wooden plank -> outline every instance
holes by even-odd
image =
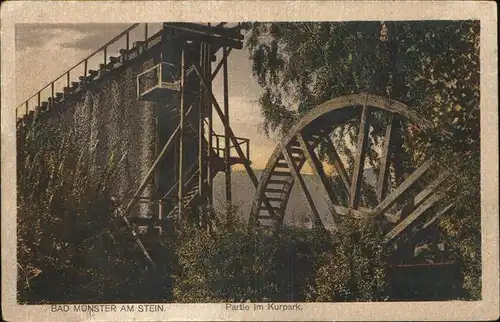
[[[452,202],[451,204],[450,204],[440,211],[435,215],[428,221],[422,226],[422,230],[427,228],[432,224],[441,216],[448,212],[454,205]]]
[[[363,177],[364,164],[367,146],[368,145],[369,123],[370,109],[365,105],[362,111],[356,151],[352,180],[351,180],[349,205],[352,209],[356,209],[358,207],[361,188]]]
[[[418,206],[427,198],[433,193],[434,193],[441,184],[449,177],[450,173],[448,171],[444,171],[439,174],[437,178],[431,182],[428,186],[416,195],[413,201],[413,207],[417,207]],[[406,209],[401,209],[396,213],[395,218],[396,218],[400,219],[403,214],[403,211]]]
[[[384,236],[384,243],[388,243],[396,237],[413,223],[426,211],[430,208],[436,203],[444,197],[444,193],[436,193],[428,198],[419,206],[411,213],[398,224],[388,233]]]
[[[384,145],[381,152],[382,157],[381,159],[379,175],[378,177],[376,194],[378,202],[382,201],[385,196],[387,190],[389,170],[389,165],[390,163],[392,142],[393,136],[396,129],[396,123],[397,121],[394,115],[395,114],[391,114],[389,122],[387,126],[384,141]]]
[[[338,154],[330,137],[328,135],[326,138],[326,145],[327,153],[331,159],[333,163],[333,165],[341,179],[341,181],[346,192],[348,196],[349,195],[350,187],[350,183],[348,175],[342,162],[339,155]]]
[[[244,154],[232,130],[213,93],[208,86],[204,78],[199,65],[196,61],[193,61],[193,66],[201,81],[203,86],[208,93],[207,93],[224,127],[226,132],[229,136],[235,149],[243,164],[249,177],[253,184],[256,189],[258,188],[258,180],[252,168],[251,168],[249,160],[246,159]],[[276,221],[278,218],[273,211],[269,202],[263,193],[261,197],[262,200],[268,208],[271,215],[275,217]]]
[[[324,227],[319,215],[319,214],[312,198],[302,177],[295,167],[294,163],[292,162],[290,153],[284,145],[280,142],[281,149],[284,156],[289,166],[292,175],[295,181],[297,181],[301,187],[302,191],[303,191],[310,206],[312,211],[311,219],[316,226]]]
[[[375,218],[384,213],[401,197],[403,193],[407,191],[415,182],[423,176],[426,171],[430,168],[433,163],[432,159],[427,160],[403,182],[373,210],[371,216]]]
[[[335,229],[337,228],[336,219],[336,213],[334,209],[334,204],[337,203],[338,205],[338,199],[332,189],[325,173],[321,164],[314,151],[306,142],[300,133],[297,134],[297,139],[308,162],[312,170],[316,180],[326,193],[327,197],[327,204],[332,216],[334,223]]]

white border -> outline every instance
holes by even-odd
[[[5,320],[12,321],[51,320],[269,320],[458,320],[495,319],[499,317],[499,283],[498,168],[498,100],[496,16],[496,2],[476,1],[417,1],[407,2],[379,1],[352,1],[348,2],[312,1],[149,1],[106,2],[86,1],[42,2],[11,1],[1,4],[1,67],[2,93],[1,102],[2,116],[1,120],[2,228],[2,309]],[[43,23],[108,22],[118,23],[175,21],[222,21],[333,20],[455,20],[476,19],[481,20],[481,159],[482,164],[481,189],[483,260],[483,300],[476,302],[457,302],[349,303],[312,303],[302,304],[303,311],[284,311],[273,313],[266,311],[234,312],[225,310],[225,304],[168,304],[164,313],[135,314],[99,313],[92,315],[70,313],[50,313],[50,306],[25,306],[16,304],[15,290],[16,282],[16,261],[15,134],[15,67],[14,24],[21,22]]]

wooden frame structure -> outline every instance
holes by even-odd
[[[391,243],[399,236],[415,227],[417,223],[428,217],[431,207],[435,216],[418,229],[424,229],[434,222],[436,217],[449,210],[451,206],[442,204],[443,194],[441,188],[449,177],[449,173],[438,168],[432,157],[424,161],[412,172],[397,178],[390,185],[389,174],[398,164],[398,151],[400,147],[396,138],[404,121],[420,127],[427,127],[428,123],[403,104],[386,98],[367,94],[355,94],[330,100],[313,109],[291,128],[272,154],[262,175],[251,210],[249,221],[249,230],[279,227],[284,224],[284,217],[293,186],[297,183],[307,202],[311,211],[311,225],[323,228],[326,214],[320,214],[317,206],[301,173],[301,169],[307,163],[312,171],[317,187],[322,190],[333,223],[329,229],[337,230],[339,216],[353,216],[357,218],[377,218],[385,222],[386,231],[384,243]],[[368,198],[362,188],[369,138],[372,134],[370,125],[371,117],[374,113],[385,118],[388,124],[382,137],[383,143],[379,150],[380,159],[378,173],[373,188],[377,199]],[[334,144],[335,128],[348,122],[355,122],[359,122],[357,142],[352,153],[354,161],[349,173]],[[320,145],[330,158],[339,183],[336,187],[332,184],[316,151]],[[271,202],[272,214],[265,205]],[[364,204],[359,203],[364,196]],[[348,201],[341,202],[342,197]]]

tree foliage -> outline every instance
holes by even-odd
[[[256,22],[248,25],[247,47],[253,62],[253,72],[259,83],[265,90],[260,99],[264,131],[271,136],[282,136],[305,113],[324,101],[343,95],[362,92],[387,97],[404,103],[425,119],[430,126],[422,128],[403,121],[400,135],[405,142],[398,156],[400,164],[409,171],[424,157],[432,155],[446,168],[450,169],[454,176],[448,181],[456,183],[447,193],[447,200],[455,206],[439,220],[438,225],[446,242],[454,248],[456,257],[465,266],[463,284],[469,291],[469,298],[478,299],[480,295],[480,202],[469,202],[480,199],[479,181],[480,157],[479,122],[480,118],[479,49],[479,21],[456,21],[374,22]],[[333,139],[342,157],[348,161],[347,168],[352,169],[352,155],[348,147],[356,144],[359,121],[354,120],[336,128]],[[383,134],[387,120],[376,115],[370,120],[374,136]],[[380,157],[373,149],[367,153],[367,159],[375,170]],[[370,141],[369,146],[376,146],[377,142]]]

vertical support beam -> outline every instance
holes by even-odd
[[[312,170],[316,179],[322,187],[325,192],[326,190],[327,198],[327,204],[333,218],[335,227],[335,229],[337,225],[336,220],[336,213],[334,207],[335,202],[338,204],[338,199],[332,189],[326,175],[320,162],[317,156],[311,147],[309,146],[300,133],[297,134],[297,139]]]
[[[205,152],[206,147],[205,144],[204,128],[205,120],[204,122],[206,107],[206,101],[205,90],[200,81],[200,97],[199,101],[198,130],[199,135],[198,138],[198,143],[199,147],[198,154],[198,167],[199,171],[198,182],[198,193],[202,202],[202,206],[205,206],[203,201],[206,196],[205,193],[205,175],[206,171],[205,166],[206,157]],[[200,63],[203,67],[204,64],[205,56],[206,49],[203,40],[200,45]],[[211,135],[211,133],[208,134]]]
[[[230,216],[232,201],[232,190],[231,171],[231,167],[229,162],[230,154],[230,140],[228,131],[225,127],[224,134],[224,149],[225,171],[226,199],[227,211],[227,215]],[[227,120],[228,124],[230,124],[229,112],[228,83],[228,67],[227,62],[228,52],[227,47],[223,47],[223,57],[227,59],[223,59],[223,71],[224,103],[224,114]]]
[[[310,207],[312,211],[311,219],[316,227],[323,227],[323,225],[316,207],[312,198],[302,177],[297,169],[287,148],[280,142],[281,149],[284,157],[287,163],[291,173],[295,181],[298,182],[301,188],[305,195]]]
[[[211,210],[213,207],[213,179],[212,168],[211,164],[213,156],[213,138],[212,134],[213,130],[213,115],[212,104],[211,100],[207,98],[208,116],[208,147],[207,170],[208,192],[207,190],[208,198],[208,205]],[[206,46],[205,60],[204,79],[208,81],[208,91],[212,94],[212,85],[211,76],[212,72],[211,63],[211,59],[210,55],[211,51],[210,44],[209,42],[205,42]]]
[[[144,36],[145,48],[147,51],[148,47],[148,23],[145,23],[144,32]]]
[[[350,197],[349,204],[350,208],[355,209],[358,207],[361,187],[363,181],[363,177],[364,163],[368,141],[369,127],[369,123],[370,111],[366,104],[363,108],[358,136],[356,155],[354,167],[350,190]]]
[[[70,71],[68,71],[67,74],[67,86],[69,89],[70,85]]]
[[[210,104],[213,104],[218,115],[229,135],[229,136],[239,158],[242,159],[245,169],[252,183],[257,190],[258,187],[258,180],[252,168],[251,168],[249,160],[245,158],[245,156],[241,148],[236,139],[232,130],[215,97],[211,91],[208,91],[208,97],[210,100]],[[205,80],[201,71],[201,68],[197,62],[193,62],[193,66],[201,81],[203,86],[206,90],[209,88]],[[273,210],[271,205],[264,193],[262,199],[268,211],[272,217],[278,219],[278,218]]]
[[[178,202],[178,211],[179,209],[178,219],[184,218],[184,153],[184,133],[185,119],[184,102],[185,80],[185,71],[186,49],[186,45],[183,41],[182,45],[181,64],[181,72],[180,95],[180,113],[179,136],[179,156],[178,167],[179,171]]]
[[[396,118],[393,113],[391,115],[386,130],[384,141],[384,145],[381,152],[381,160],[376,193],[378,202],[381,202],[385,195],[387,190],[389,170],[389,166],[391,157],[391,152],[393,137],[394,130],[396,126]]]

